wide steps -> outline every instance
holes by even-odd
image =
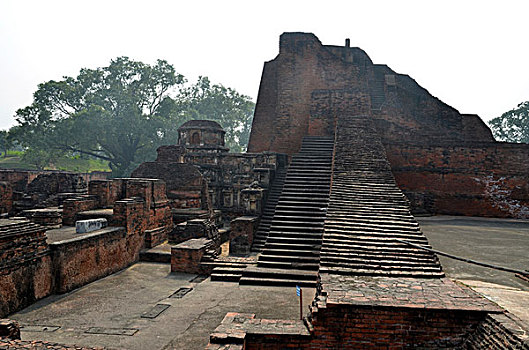
[[[379,269],[371,270],[373,269],[353,268],[349,268],[340,266],[338,267],[325,267],[321,266],[320,269],[320,273],[339,274],[349,275],[366,276],[402,277],[427,278],[440,278],[444,277],[444,273],[441,271],[430,271],[416,268],[412,270],[402,270],[398,268],[389,269],[383,270]]]

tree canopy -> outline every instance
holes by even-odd
[[[175,72],[174,66],[160,59],[153,65],[131,60],[124,56],[111,61],[108,67],[93,69],[82,69],[76,78],[66,77],[60,81],[49,81],[39,85],[31,105],[18,110],[15,117],[18,123],[14,131],[15,139],[27,148],[27,153],[42,157],[60,153],[80,154],[108,161],[114,176],[125,176],[140,163],[155,157],[155,150],[160,145],[177,143],[177,127],[189,119],[210,119],[218,122],[227,130],[227,144],[237,151],[241,151],[246,147],[254,104],[249,98],[221,85],[212,85],[207,77],[200,77],[196,84],[188,85],[182,75]]]
[[[488,123],[496,139],[500,141],[503,141],[519,143],[529,143],[529,101],[526,101],[519,104],[516,108],[504,113],[499,117],[493,119]]]

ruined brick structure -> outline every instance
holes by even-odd
[[[6,213],[12,215],[17,215],[26,210],[56,206],[62,205],[64,200],[86,192],[88,183],[93,180],[106,179],[109,173],[105,172],[80,173],[76,173],[60,171],[44,171],[0,169],[0,181],[6,185],[0,186],[0,213]],[[23,213],[22,216],[28,216]]]
[[[90,181],[86,189],[77,191],[78,177],[43,176],[30,183],[27,176],[9,174],[11,181],[0,183],[0,201],[6,214],[18,186],[24,186],[23,194],[47,197],[39,205],[53,202],[57,207],[25,211],[26,219],[0,221],[0,318],[48,295],[68,292],[139,261],[140,251],[158,262],[170,263],[170,272],[210,275],[212,280],[259,286],[316,287],[316,295],[301,320],[258,319],[255,314],[229,312],[211,335],[208,349],[319,349],[486,348],[527,347],[527,339],[518,319],[468,288],[447,278],[438,258],[410,211],[476,215],[528,217],[529,192],[527,167],[529,146],[494,142],[489,129],[476,115],[463,115],[430,95],[407,76],[395,73],[386,66],[374,64],[360,48],[323,46],[313,34],[287,33],[281,36],[280,53],[274,60],[265,64],[248,152],[234,155],[224,145],[224,131],[217,122],[204,120],[188,121],[180,127],[178,144],[159,147],[157,161],[142,163],[129,178]],[[18,338],[18,324],[8,321],[1,321],[0,346],[25,346]],[[92,219],[109,226],[87,233],[79,234],[73,226],[77,221]],[[221,243],[229,241],[230,254],[219,254]]]
[[[62,211],[62,227],[46,231],[46,227],[24,220],[0,220],[0,317],[18,310],[29,305],[35,301],[54,293],[65,293],[93,281],[118,271],[138,261],[141,248],[156,246],[165,241],[173,226],[171,213],[166,194],[165,184],[162,180],[133,178],[129,179],[97,180],[90,184],[88,194],[79,195],[65,200]],[[106,218],[111,226],[84,234],[76,233],[75,227],[71,227],[78,219]]]
[[[210,337],[209,349],[237,348],[246,349],[332,349],[475,348],[485,344],[500,349],[504,340],[520,346],[525,341],[507,321],[509,314],[480,296],[446,278],[436,254],[427,249],[429,244],[411,213],[409,197],[416,210],[462,214],[526,217],[529,200],[527,169],[519,167],[529,159],[529,146],[496,143],[484,123],[476,115],[463,115],[431,96],[409,77],[396,74],[387,67],[373,64],[364,52],[356,48],[323,46],[313,34],[286,33],[281,36],[280,53],[274,60],[265,64],[248,151],[277,151],[292,155],[282,190],[276,205],[256,263],[239,270],[215,268],[211,278],[237,281],[241,284],[291,286],[317,286],[317,295],[303,321],[258,319],[254,314],[229,313]]]
[[[229,149],[225,147],[224,136],[225,132],[217,122],[205,120],[195,120],[184,123],[178,130],[179,134],[178,145],[159,147],[157,161],[143,163],[132,173],[132,177],[147,177],[165,179],[169,198],[173,200],[173,208],[187,208],[218,209],[228,219],[247,213],[260,214],[267,190],[274,178],[277,170],[285,166],[286,158],[282,155],[270,152],[260,153],[228,153]],[[206,203],[210,199],[211,204]]]
[[[359,48],[322,45],[315,35],[308,33],[285,33],[280,37],[280,54],[264,66],[248,150],[252,152],[270,151],[294,154],[300,149],[303,136],[307,135],[324,136],[333,134],[337,116],[344,113],[370,116],[380,135],[398,184],[412,202],[413,209],[418,212],[505,217],[529,218],[529,146],[495,142],[489,129],[478,116],[461,113],[431,95],[407,75],[396,73],[386,65],[374,64],[365,52]]]

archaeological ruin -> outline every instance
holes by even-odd
[[[280,36],[279,54],[264,65],[247,153],[231,153],[224,143],[225,130],[213,120],[191,120],[180,126],[178,144],[159,147],[156,161],[143,163],[127,178],[108,179],[105,174],[37,173],[8,170],[0,172],[0,318],[0,349],[25,347],[63,349],[82,340],[79,336],[69,342],[51,343],[21,336],[20,311],[50,296],[68,296],[80,288],[140,262],[157,262],[172,276],[192,274],[194,283],[229,284],[243,291],[269,287],[302,288],[316,291],[311,303],[300,310],[302,316],[289,319],[260,318],[255,311],[223,310],[223,320],[208,330],[207,349],[529,349],[529,320],[508,311],[461,283],[446,276],[439,258],[416,220],[416,215],[452,215],[518,219],[526,224],[529,216],[529,145],[496,142],[486,124],[477,115],[461,113],[436,98],[407,75],[396,73],[386,65],[374,64],[365,52],[357,47],[324,45],[312,33],[285,33]],[[112,328],[91,328],[83,333],[107,336],[125,335],[134,338],[142,329],[134,323],[113,333]],[[153,320],[172,305],[159,302],[152,316]],[[182,287],[170,297],[181,299],[194,288]],[[528,261],[519,277],[529,280]],[[159,324],[157,332],[170,326]],[[91,342],[85,349],[100,346]]]

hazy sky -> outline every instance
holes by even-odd
[[[463,113],[478,113],[485,121],[497,116],[529,98],[528,41],[528,26],[529,1],[424,1],[307,1],[197,1],[116,1],[0,0],[0,129],[15,125],[13,116],[16,109],[29,105],[39,83],[66,75],[76,76],[81,67],[94,68],[108,65],[112,57],[125,56],[152,64],[158,58],[168,60],[178,71],[192,81],[199,75],[209,76],[211,80],[233,88],[256,99],[263,63],[274,58],[278,52],[279,35],[286,31],[313,32],[326,45],[343,45],[345,38],[351,38],[351,45],[364,49],[374,62],[386,64],[399,73],[408,74],[431,93]]]

